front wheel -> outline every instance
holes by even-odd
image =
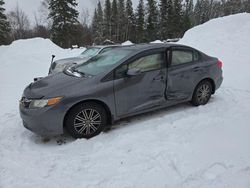
[[[212,93],[212,86],[210,82],[206,80],[205,80],[200,83],[199,83],[194,92],[193,97],[191,103],[196,106],[203,105],[207,104],[211,97]]]
[[[65,122],[65,126],[70,135],[75,138],[90,138],[95,136],[99,134],[103,129],[106,125],[107,121],[107,117],[105,109],[100,105],[96,103],[90,102],[92,103],[86,103],[80,104],[76,106],[72,109],[70,111],[66,117]]]

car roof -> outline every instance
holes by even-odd
[[[122,49],[132,50],[132,51],[137,53],[141,51],[150,50],[161,48],[178,47],[184,47],[191,48],[191,47],[179,44],[171,43],[150,43],[148,44],[138,44],[126,46],[122,46]],[[115,48],[114,50],[116,50]]]
[[[92,47],[96,47],[102,49],[109,47],[114,47],[113,51],[114,50],[119,50],[121,48],[127,50],[133,51],[134,53],[138,53],[147,50],[151,50],[159,48],[163,48],[176,47],[184,47],[192,49],[195,49],[193,48],[185,45],[173,43],[144,43],[146,44],[142,44],[124,45],[104,45],[90,46]],[[116,48],[117,46],[118,48],[118,49]]]

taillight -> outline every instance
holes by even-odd
[[[217,64],[219,67],[220,68],[222,68],[223,64],[223,62],[219,60],[218,59]]]

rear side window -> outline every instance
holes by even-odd
[[[173,50],[172,53],[172,65],[179,65],[193,62],[193,51],[189,50]]]

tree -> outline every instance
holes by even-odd
[[[112,30],[111,32],[112,36],[111,40],[114,41],[118,41],[118,35],[117,37],[118,30],[117,32],[118,28],[118,13],[117,0],[113,0],[112,4],[111,17]]]
[[[167,30],[167,37],[169,38],[173,38],[174,36],[174,26],[175,28],[174,23],[175,25],[174,20],[175,13],[174,15],[174,13],[173,0],[167,0],[167,9],[166,7],[167,15],[167,21],[168,25]]]
[[[182,35],[182,29],[183,27],[182,25],[183,21],[182,23],[183,18],[182,5],[181,0],[176,0],[172,1],[175,3],[173,3],[174,7],[173,5],[174,10],[173,23],[174,23],[173,26],[173,33],[172,33],[174,37],[181,37]]]
[[[133,31],[134,29],[135,31],[135,15],[134,15],[132,2],[131,0],[127,0],[126,3],[126,8],[125,13],[127,21],[126,26],[126,36],[125,40],[130,40],[134,41],[135,39],[135,35]]]
[[[136,42],[139,43],[140,43],[144,42],[145,38],[145,16],[144,1],[142,0],[140,0],[138,6],[136,10]]]
[[[53,22],[52,25],[52,39],[55,43],[64,48],[68,48],[70,47],[74,44],[72,38],[71,32],[75,31],[74,25],[78,25],[79,23],[77,19],[79,14],[77,10],[75,8],[77,5],[76,0],[51,0],[49,4],[49,8],[50,12],[48,18],[51,18]]]
[[[7,42],[10,30],[10,26],[8,20],[7,22],[7,18],[4,12],[6,10],[3,8],[4,2],[3,0],[0,0],[0,45],[8,43]]]
[[[36,23],[40,23],[37,25],[42,25],[48,28],[51,28],[52,26],[52,20],[50,19],[48,19],[49,13],[49,4],[50,0],[43,0],[40,4],[40,6],[38,10],[38,11],[37,15],[35,12],[35,15]]]
[[[250,0],[245,0],[243,3],[244,11],[248,12],[249,14],[250,12]]]
[[[146,21],[147,37],[147,41],[151,41],[156,39],[158,36],[158,14],[157,5],[155,0],[147,0],[147,10]]]
[[[111,39],[111,4],[110,0],[106,0],[105,2],[104,15],[104,35],[106,38],[107,39]]]
[[[124,0],[118,0],[118,31],[117,36],[118,34],[118,40],[119,42],[123,42],[125,39],[126,22],[125,11],[125,4]]]
[[[104,18],[102,6],[100,2],[101,1],[98,1],[97,10],[97,15],[98,31],[98,38],[97,38],[99,42],[100,43],[105,40],[104,35]]]
[[[30,27],[30,22],[27,15],[19,8],[19,7],[17,3],[15,10],[11,11],[7,16],[10,24],[11,30],[11,34],[12,40],[24,39],[27,38],[31,37],[29,29]]]
[[[183,18],[182,23],[182,28],[184,34],[188,29],[190,29],[192,27],[193,13],[193,0],[186,0],[184,8]]]
[[[167,17],[168,19],[167,8],[167,2],[169,1],[165,0],[160,0],[160,5],[159,3],[160,11],[159,15],[160,25],[160,37],[162,40],[166,39],[166,38],[168,35],[167,29],[168,27],[168,21]]]
[[[90,25],[88,24],[91,22],[90,18],[90,14],[88,9],[87,8],[83,8],[80,16],[80,23],[84,26]]]
[[[99,42],[97,41],[99,37],[99,30],[97,29],[99,29],[98,25],[99,27],[98,22],[98,16],[97,11],[95,8],[94,15],[92,21],[92,27],[91,25],[92,29],[94,43]]]

